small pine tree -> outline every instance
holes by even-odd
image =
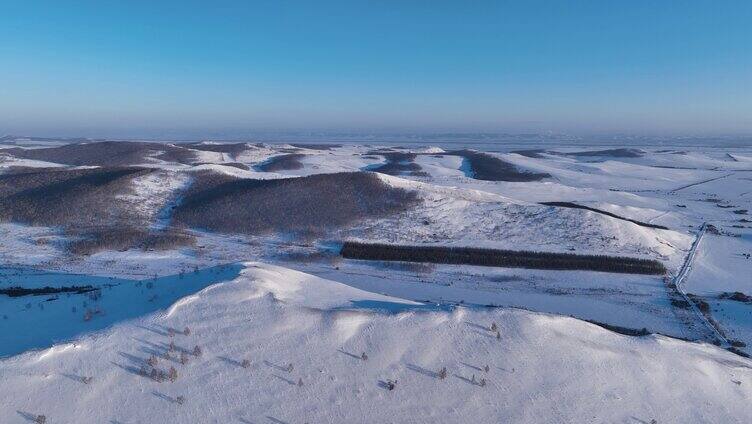
[[[480,381],[479,385],[482,387],[485,387],[486,386],[486,382],[485,378],[481,378]]]
[[[174,337],[175,335],[175,330],[173,328],[169,328],[168,331],[168,336],[170,337]]]
[[[201,356],[202,354],[202,350],[200,346],[196,345],[193,350],[193,355],[197,357]]]
[[[181,352],[180,357],[180,363],[184,365],[188,362],[188,357],[185,352]]]
[[[168,374],[168,378],[170,382],[174,382],[177,380],[178,376],[177,370],[173,367],[171,367]]]
[[[501,339],[501,336],[499,331],[496,331],[496,339],[499,340]]]
[[[361,359],[364,361],[368,360],[368,356],[364,351],[361,355]]]
[[[303,385],[303,381],[302,378],[299,378],[297,385],[300,387],[304,386]]]
[[[83,376],[81,380],[83,384],[89,384],[93,381],[93,377],[87,376]]]
[[[241,363],[241,366],[244,368],[249,368],[250,366],[250,361],[247,359],[243,359]]]
[[[187,336],[188,335],[190,335],[191,331],[189,328],[190,327],[185,327],[183,331],[183,334]]]
[[[179,396],[176,398],[176,402],[181,405],[183,405],[185,401],[185,398],[183,396]]]
[[[487,374],[490,370],[490,369],[489,365],[485,365],[483,369]]]
[[[474,374],[473,373],[471,380],[471,381],[474,385],[476,383],[476,379]]]
[[[439,371],[438,376],[441,380],[444,380],[447,376],[447,371],[446,367],[444,367]]]
[[[490,326],[491,331],[497,331],[498,329],[498,327],[496,323],[494,322],[492,322],[491,327]]]
[[[289,363],[287,367],[286,368],[286,369],[288,373],[293,371],[294,368],[292,363]]]
[[[38,424],[45,424],[46,422],[46,416],[44,415],[39,415],[35,418],[35,422]]]
[[[158,361],[157,357],[156,356],[152,354],[148,359],[146,363],[152,367],[154,367],[157,365]]]
[[[169,350],[170,352],[174,352],[176,349],[176,347],[174,341],[171,341],[169,345]]]

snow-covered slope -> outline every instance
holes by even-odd
[[[44,414],[48,423],[99,422],[124,423],[180,422],[211,423],[416,423],[445,422],[450,423],[649,422],[668,423],[691,422],[746,423],[752,419],[752,362],[715,347],[653,336],[638,338],[623,336],[575,319],[515,310],[458,308],[451,311],[410,309],[411,303],[379,296],[278,267],[250,262],[235,281],[211,286],[174,304],[166,312],[127,322],[78,341],[0,361],[2,423],[25,423]],[[157,356],[157,370],[177,369],[176,382],[157,382],[139,372],[151,355]],[[403,304],[397,314],[378,311],[383,305]],[[175,347],[170,359],[163,358],[172,341]],[[188,361],[183,365],[176,358],[185,350]],[[487,328],[493,323],[497,325],[500,338]],[[201,346],[201,356],[193,356],[193,346]],[[446,379],[439,378],[439,369],[447,367]],[[388,380],[397,380],[393,390],[387,390]],[[191,334],[180,334],[186,326]]]

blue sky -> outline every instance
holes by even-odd
[[[0,133],[58,135],[145,136],[167,132],[200,136],[213,131],[321,130],[376,131],[548,131],[574,133],[697,134],[752,134],[752,1],[534,1],[421,1],[417,0],[347,1],[27,1],[0,0]]]

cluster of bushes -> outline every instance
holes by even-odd
[[[70,165],[117,166],[132,165],[147,162],[150,156],[162,160],[190,164],[196,160],[196,153],[186,148],[166,143],[113,141],[100,142],[69,144],[57,147],[36,149],[26,149],[16,148],[3,150],[7,153],[19,158],[38,160]]]
[[[620,216],[616,214],[606,211],[570,202],[541,202],[540,204],[548,206],[571,208],[577,209],[581,209],[590,211],[598,213],[618,219],[630,222],[644,227],[658,229],[668,230],[668,228],[664,226],[653,224],[643,222]]]
[[[196,175],[193,184],[186,192],[181,203],[174,211],[173,222],[178,225],[229,233],[262,234],[275,232],[284,233],[318,234],[323,230],[345,226],[364,219],[380,217],[406,210],[418,201],[415,193],[386,185],[376,175],[369,173],[351,173],[319,174],[306,177],[265,180],[240,179],[212,172],[204,172]]]
[[[263,172],[273,172],[287,170],[293,170],[302,169],[304,166],[300,160],[306,156],[303,154],[293,153],[283,154],[284,155],[275,156],[255,166],[256,169]]]
[[[0,289],[0,295],[6,295],[10,297],[18,297],[30,295],[34,296],[64,293],[68,293],[81,294],[93,291],[97,289],[89,285],[84,286],[73,286],[53,287],[47,286],[39,288],[25,288],[16,286],[2,289]]]
[[[621,273],[648,274],[658,275],[666,272],[665,267],[657,260],[597,255],[582,255],[567,253],[501,250],[463,247],[435,246],[418,246],[375,244],[348,241],[344,243],[341,253],[344,258],[389,261],[399,261],[505,267],[559,270],[584,270]]]
[[[460,156],[464,158],[470,170],[471,177],[478,180],[516,182],[525,182],[538,181],[552,176],[547,173],[537,173],[520,170],[514,165],[489,154],[471,150],[458,150],[445,153],[445,154]]]
[[[752,296],[747,295],[742,292],[723,292],[718,298],[732,300],[745,303],[752,303]]]

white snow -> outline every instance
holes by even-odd
[[[371,299],[369,295],[336,283],[253,262],[235,281],[211,286],[164,312],[130,321],[76,341],[0,361],[3,383],[0,387],[5,422],[20,423],[41,414],[50,422],[210,422],[295,423],[542,422],[715,422],[742,423],[752,420],[752,362],[710,345],[690,343],[658,336],[635,338],[617,334],[571,318],[507,309],[404,310],[388,313],[366,307],[349,310],[320,308]],[[157,382],[138,373],[151,354],[158,355],[157,369],[177,368],[176,382]],[[325,299],[314,296],[309,304],[304,296],[290,302],[287,293],[300,293],[304,284],[311,294],[326,292]],[[203,349],[200,358],[189,353],[187,365],[175,360],[181,350],[192,351],[196,344]],[[168,335],[170,327],[180,331],[188,326],[191,335]],[[176,347],[171,359],[162,358],[172,340]],[[500,340],[488,328],[493,321],[498,325]],[[385,389],[386,380],[397,380],[393,391]],[[447,378],[441,381],[436,373],[446,366]],[[247,368],[240,366],[243,359],[250,361]]]

